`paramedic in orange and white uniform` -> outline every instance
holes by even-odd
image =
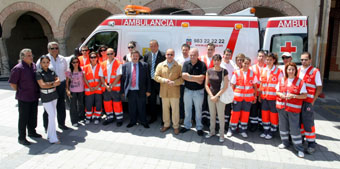
[[[245,56],[241,69],[234,72],[230,82],[234,91],[234,99],[233,108],[230,121],[230,127],[227,134],[227,137],[231,137],[236,130],[239,122],[241,123],[239,131],[240,131],[241,136],[245,138],[249,136],[246,133],[249,117],[251,105],[256,102],[257,87],[256,85],[258,80],[254,73],[249,67],[251,63],[251,59]]]
[[[122,66],[121,62],[117,59],[115,57],[115,53],[114,49],[110,48],[108,48],[106,54],[108,56],[108,60],[105,61],[101,63],[101,68],[99,72],[99,75],[101,79],[102,84],[103,98],[104,108],[107,115],[106,119],[103,123],[103,125],[106,125],[113,122],[114,118],[114,113],[116,118],[118,127],[122,126],[123,122],[123,111],[120,92],[120,80],[122,73]]]
[[[102,92],[100,79],[99,74],[100,66],[98,63],[98,57],[96,53],[97,52],[91,52],[90,57],[90,64],[84,66],[83,71],[84,71],[85,93],[85,107],[86,117],[85,124],[89,124],[91,119],[95,120],[94,121],[94,124],[99,124],[100,116],[101,118],[102,106]]]
[[[275,88],[279,81],[283,76],[283,74],[281,70],[276,66],[278,62],[278,59],[277,54],[273,53],[269,53],[267,57],[266,58],[266,67],[264,68],[260,77],[260,81],[261,97],[259,101],[261,101],[262,105],[262,120],[264,131],[260,136],[261,137],[267,139],[272,139],[273,135],[273,132],[277,131],[278,123],[278,113],[276,107],[276,88]]]

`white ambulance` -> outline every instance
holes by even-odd
[[[254,8],[249,8],[239,12],[225,16],[207,15],[202,16],[182,15],[135,15],[123,14],[110,16],[101,23],[89,36],[82,45],[86,45],[95,50],[101,45],[106,45],[117,50],[117,57],[120,59],[128,53],[128,42],[133,41],[137,41],[137,49],[144,55],[149,49],[149,41],[153,39],[158,40],[160,50],[164,51],[169,48],[174,48],[176,57],[181,57],[181,45],[186,43],[193,47],[198,48],[201,55],[206,55],[206,47],[208,43],[214,43],[216,46],[216,53],[222,54],[227,47],[233,51],[233,57],[239,53],[243,53],[252,59],[253,63],[256,63],[256,56],[259,49],[266,50],[277,53],[279,57],[283,52],[288,52],[292,53],[293,61],[300,64],[300,54],[308,49],[308,18],[305,16],[295,16],[260,19],[254,16]],[[278,61],[282,62],[280,57]]]

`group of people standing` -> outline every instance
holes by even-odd
[[[69,65],[63,56],[59,55],[57,42],[48,43],[49,54],[40,57],[36,64],[33,63],[32,51],[24,48],[20,53],[20,61],[12,70],[9,82],[16,93],[19,109],[19,143],[26,145],[31,144],[26,139],[26,127],[30,137],[41,137],[35,130],[37,123],[37,109],[39,94],[45,110],[44,119],[44,126],[47,132],[49,143],[60,143],[56,131],[55,116],[57,115],[59,128],[65,130],[69,129],[65,125],[65,95],[71,99],[70,110],[71,124],[78,128],[79,122],[99,124],[104,113],[105,118],[102,124],[107,125],[115,121],[119,128],[123,123],[123,107],[128,110],[129,121],[127,128],[140,124],[145,128],[149,128],[149,124],[157,120],[158,115],[161,114],[162,122],[161,132],[167,131],[172,125],[175,135],[189,131],[195,122],[196,131],[199,136],[203,136],[202,114],[209,119],[210,131],[204,137],[209,138],[215,135],[217,122],[219,130],[219,141],[224,143],[225,129],[227,129],[226,137],[231,137],[238,131],[242,137],[247,138],[248,122],[250,131],[254,131],[260,127],[263,131],[260,136],[266,139],[272,139],[278,127],[282,143],[278,148],[287,148],[292,142],[300,157],[304,157],[304,149],[302,145],[305,136],[308,145],[307,152],[311,154],[315,151],[315,132],[313,110],[314,103],[322,89],[320,74],[319,70],[311,65],[311,55],[307,52],[301,53],[301,60],[302,66],[298,69],[295,63],[291,62],[291,53],[284,53],[282,57],[285,66],[277,66],[279,57],[274,53],[268,53],[262,50],[258,52],[256,64],[251,65],[252,60],[241,53],[236,55],[236,64],[232,60],[232,51],[228,49],[224,50],[223,55],[215,54],[215,45],[210,42],[207,46],[207,55],[200,57],[198,49],[185,44],[181,46],[182,56],[175,58],[175,49],[167,49],[165,53],[159,50],[159,43],[155,40],[150,40],[150,51],[143,56],[136,49],[136,42],[132,41],[128,44],[129,53],[123,57],[123,61],[118,60],[114,49],[104,46],[100,46],[97,52],[91,52],[87,46],[81,46],[81,56],[75,56],[71,58]],[[127,101],[127,108],[122,103],[122,99]],[[146,111],[151,115],[148,121]]]

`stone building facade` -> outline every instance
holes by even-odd
[[[182,10],[193,15],[202,15],[206,13],[215,13],[222,15],[236,12],[249,7],[255,7],[257,16],[261,17],[284,16],[298,16],[303,15],[309,17],[309,21],[308,50],[312,53],[314,62],[324,73],[325,67],[326,55],[328,47],[327,44],[329,28],[329,19],[331,6],[335,5],[335,0],[323,0],[322,11],[320,8],[322,0],[301,0],[297,1],[293,0],[213,0],[209,1],[203,0],[131,0],[124,1],[120,0],[69,0],[65,1],[45,0],[2,0],[0,3],[0,23],[3,29],[3,33],[0,39],[0,62],[1,76],[8,76],[10,68],[17,63],[20,49],[27,47],[32,48],[36,59],[41,55],[47,53],[47,41],[56,41],[60,43],[60,52],[64,55],[71,55],[74,49],[80,43],[80,39],[89,35],[100,22],[110,15],[123,13],[124,7],[130,4],[141,5],[150,7],[154,13],[164,14],[168,12]],[[332,53],[332,59],[338,60],[334,63],[340,62],[339,55],[340,49],[336,54]],[[338,20],[332,24],[339,27]],[[319,16],[320,10],[323,18],[319,20]],[[319,25],[322,25],[321,30],[318,35]],[[340,70],[340,64],[337,64],[337,70]],[[334,65],[332,65],[332,70],[334,69]]]

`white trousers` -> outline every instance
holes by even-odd
[[[56,129],[56,114],[57,112],[56,107],[57,103],[57,99],[54,100],[46,103],[43,103],[43,106],[48,114],[48,124],[47,133],[48,139],[50,143],[55,143],[59,141],[57,136]]]

